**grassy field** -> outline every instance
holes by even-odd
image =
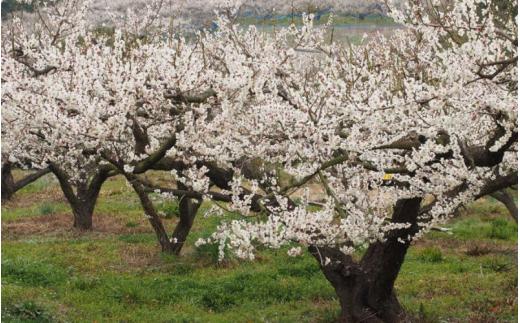
[[[297,258],[287,258],[285,250],[262,250],[256,262],[241,262],[231,259],[221,264],[216,263],[216,247],[194,248],[193,243],[199,237],[209,235],[219,219],[202,217],[206,204],[200,211],[184,254],[179,257],[161,255],[153,233],[145,219],[137,199],[120,178],[112,178],[104,186],[94,219],[95,230],[87,234],[71,230],[72,216],[57,184],[49,174],[17,194],[14,200],[2,206],[2,321],[7,322],[333,322],[339,307],[333,290],[322,275],[315,261],[307,255]],[[397,281],[398,296],[408,311],[421,322],[517,322],[517,227],[501,205],[489,198],[474,203],[464,214],[447,225],[453,233],[433,232],[412,247]],[[175,222],[176,205],[164,204],[160,207],[170,219],[165,221],[171,231]]]

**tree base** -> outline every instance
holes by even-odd
[[[91,201],[85,205],[78,207],[73,210],[74,219],[73,228],[83,231],[91,231],[93,227],[93,211],[95,203],[95,200]]]
[[[369,247],[360,261],[354,261],[351,256],[345,255],[338,248],[310,246],[309,250],[319,263],[322,271],[327,279],[333,286],[339,299],[341,307],[341,315],[338,321],[345,323],[363,322],[368,323],[398,323],[407,321],[405,312],[398,300],[394,288],[394,284],[410,244],[409,236],[413,236],[418,230],[417,221],[421,200],[416,198],[397,201],[392,218],[392,223],[405,223],[410,225],[406,228],[400,229],[389,232],[385,240],[372,243]]]

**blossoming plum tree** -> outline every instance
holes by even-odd
[[[126,176],[139,196],[143,207],[155,230],[163,250],[179,253],[193,223],[195,214],[203,198],[231,203],[232,193],[209,190],[214,186],[226,190],[231,190],[230,181],[233,177],[233,164],[239,157],[222,150],[213,139],[220,123],[222,106],[228,104],[240,104],[251,99],[249,92],[276,74],[270,67],[272,60],[281,60],[280,51],[273,47],[276,43],[271,42],[254,28],[244,31],[221,18],[221,30],[213,34],[201,34],[189,44],[182,38],[156,44],[153,52],[159,54],[155,62],[154,77],[162,93],[164,109],[157,109],[158,104],[143,106],[139,115],[135,114],[132,125],[146,130],[134,135],[137,145],[127,144],[132,141],[120,141],[118,149],[105,149],[102,154]],[[180,220],[171,238],[165,232],[157,212],[147,193],[156,191],[180,198]],[[177,182],[177,187],[161,187],[135,176],[147,168],[166,170],[173,172],[172,182]],[[149,158],[155,155],[154,162],[142,167],[142,157]],[[252,58],[248,50],[263,54]],[[248,49],[246,45],[254,41],[256,48]],[[252,76],[258,78],[258,82],[248,83]],[[137,146],[141,147],[138,153],[133,151]],[[235,11],[228,7],[229,14]],[[168,60],[163,57],[173,58]],[[258,206],[252,208],[258,210]]]
[[[9,157],[37,168],[49,167],[57,177],[75,215],[75,226],[89,230],[92,225],[92,213],[102,184],[110,176],[120,173],[125,174],[136,191],[164,250],[180,251],[203,194],[187,190],[193,186],[202,192],[209,182],[183,178],[198,175],[200,169],[208,171],[213,183],[226,187],[230,178],[227,170],[214,167],[194,152],[192,139],[184,136],[184,129],[197,121],[197,127],[203,127],[204,121],[196,109],[211,109],[216,92],[211,87],[231,80],[230,85],[237,80],[233,74],[221,72],[225,67],[212,57],[212,51],[203,49],[212,42],[226,46],[219,37],[201,37],[192,44],[172,34],[158,17],[161,1],[151,4],[144,13],[129,12],[123,19],[114,16],[111,34],[105,35],[89,24],[90,1],[62,1],[33,4],[38,14],[38,23],[27,27],[18,16],[11,20],[3,42],[4,85],[3,100],[5,109],[2,115],[5,133],[4,138],[17,142]],[[151,168],[177,172],[176,181],[186,189],[168,190],[167,194],[181,197],[181,220],[172,238],[168,238],[160,219],[141,183],[135,176]],[[211,192],[211,197],[230,201],[230,197]]]
[[[113,167],[101,159],[96,148],[109,137],[117,133],[110,129],[121,129],[120,123],[125,121],[124,114],[128,105],[135,105],[127,93],[133,90],[133,83],[145,74],[139,64],[142,60],[126,54],[126,48],[120,33],[109,39],[104,37],[88,26],[86,18],[90,3],[81,1],[37,2],[32,4],[39,18],[33,25],[27,25],[20,16],[15,16],[7,22],[2,44],[3,87],[2,100],[3,105],[2,118],[4,143],[8,142],[9,159],[20,164],[30,164],[32,168],[50,169],[56,176],[74,214],[74,227],[81,229],[92,229],[92,214],[102,185],[108,177],[115,174]],[[134,26],[129,26],[126,30],[129,34]],[[107,45],[112,40],[116,45]]]
[[[251,181],[251,186],[269,185],[259,202],[276,199],[277,203],[265,207],[267,218],[237,220],[224,223],[208,241],[218,241],[222,256],[226,247],[242,258],[253,259],[255,246],[259,244],[274,248],[295,243],[305,246],[318,261],[326,277],[336,289],[342,308],[341,321],[396,322],[402,320],[404,313],[397,299],[393,286],[410,243],[436,224],[446,220],[464,203],[517,183],[516,153],[517,149],[517,27],[514,16],[497,14],[494,1],[468,1],[450,2],[433,1],[430,5],[410,0],[400,7],[389,4],[389,13],[405,27],[389,38],[379,37],[354,48],[325,44],[317,36],[306,49],[324,53],[315,59],[288,57],[282,66],[273,66],[280,76],[267,83],[281,95],[223,107],[219,129],[231,129],[220,133],[220,146],[231,155],[249,159],[257,158],[280,166],[295,178],[291,184],[280,184],[278,172],[265,172],[261,181]],[[291,193],[311,181],[319,182],[329,198],[319,211],[310,210],[307,194],[300,203],[291,199]],[[233,201],[234,207],[247,213],[248,201],[237,197]],[[360,261],[355,261],[351,254],[358,249],[366,250]],[[288,253],[295,256],[301,252],[301,247],[294,247]],[[253,92],[260,96],[273,90]]]

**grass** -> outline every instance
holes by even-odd
[[[218,223],[218,218],[201,216],[209,206],[203,204],[188,240],[184,255],[180,257],[161,255],[152,230],[144,218],[137,199],[120,177],[109,180],[103,188],[94,219],[97,231],[80,234],[70,229],[72,217],[55,181],[45,177],[16,194],[14,200],[2,206],[2,319],[6,322],[310,322],[333,322],[339,311],[339,306],[333,290],[321,273],[314,259],[307,255],[288,259],[285,249],[260,251],[257,261],[247,262],[230,259],[220,264],[216,262],[217,248],[212,245],[197,249],[192,246],[196,240],[211,233]],[[515,322],[517,318],[517,227],[500,204],[491,199],[483,199],[470,206],[465,214],[447,224],[452,234],[434,231],[411,247],[396,283],[397,295],[408,312],[422,322]],[[175,203],[160,204],[169,233],[177,220]],[[59,218],[58,226],[39,232],[37,224]]]
[[[443,261],[443,257],[441,249],[437,247],[431,247],[427,248],[424,248],[420,253],[418,257],[418,259],[422,261],[423,262],[438,263]]]

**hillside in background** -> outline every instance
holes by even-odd
[[[363,1],[357,0],[344,1],[332,0],[319,1],[301,0],[286,1],[268,0],[255,1],[248,0],[241,6],[239,14],[243,22],[256,24],[265,22],[285,24],[292,22],[298,22],[302,13],[313,13],[317,22],[327,21],[329,14],[333,12],[337,17],[340,23],[355,23],[376,20],[385,20],[385,7],[382,1],[370,0]],[[218,7],[219,1],[192,0],[190,1],[164,1],[161,13],[162,18],[176,17],[176,23],[186,29],[197,29],[211,25],[214,17],[214,12]],[[143,0],[118,0],[114,1],[100,0],[94,0],[92,19],[94,23],[110,23],[109,11],[122,15],[129,9],[143,10],[149,1]],[[16,0],[3,0],[2,5],[2,19],[8,19],[10,13],[17,10],[32,11],[31,5],[18,4]]]

